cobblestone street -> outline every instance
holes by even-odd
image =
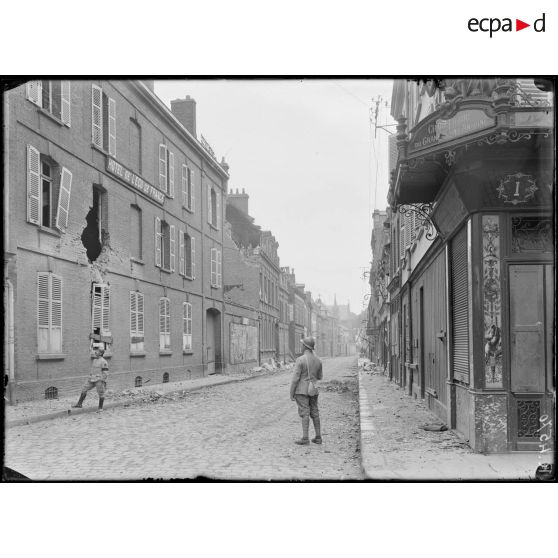
[[[110,409],[101,414],[89,414],[10,428],[6,432],[5,465],[35,480],[146,479],[192,478],[199,476],[223,479],[255,480],[280,479],[363,479],[360,464],[356,357],[324,360],[324,379],[320,388],[320,409],[322,420],[323,445],[298,446],[293,443],[300,435],[300,423],[295,403],[290,401],[288,391],[292,371],[284,371],[246,381],[208,388],[186,394],[175,401],[163,400],[153,403],[134,403],[127,407]]]

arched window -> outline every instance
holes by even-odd
[[[163,375],[163,383],[168,383],[169,381],[169,373],[167,372],[166,371]]]
[[[137,376],[135,379],[135,387],[142,387],[142,378],[141,376]]]
[[[50,387],[45,390],[45,399],[49,400],[50,399],[58,399],[58,389],[55,387]]]

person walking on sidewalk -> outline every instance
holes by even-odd
[[[104,395],[106,388],[106,382],[108,375],[108,369],[109,369],[107,361],[103,358],[104,350],[98,347],[95,351],[95,357],[92,363],[89,377],[83,388],[77,404],[71,406],[74,408],[81,408],[89,390],[96,388],[99,398],[97,413],[103,411]]]
[[[313,337],[306,337],[301,340],[305,352],[296,361],[295,368],[290,388],[290,394],[291,400],[297,402],[298,412],[302,422],[302,439],[296,440],[295,444],[304,445],[309,444],[309,428],[310,416],[312,419],[315,431],[315,436],[312,440],[313,443],[322,444],[320,419],[318,405],[318,393],[312,394],[312,389],[315,385],[315,380],[321,380],[323,376],[321,360],[314,353],[315,342]]]

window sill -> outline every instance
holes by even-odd
[[[183,355],[193,355],[193,350],[183,350]]]
[[[135,258],[136,257],[130,257],[130,261],[134,263],[140,264],[141,265],[145,265],[145,264],[144,260]]]
[[[61,232],[56,229],[55,229],[41,225],[37,225],[40,232],[56,237],[60,238],[61,236]]]
[[[100,147],[93,143],[91,143],[91,147],[100,153],[106,156],[106,157],[110,157],[114,159],[116,159],[116,155],[113,155],[111,154],[106,150],[102,147]]]
[[[130,353],[130,357],[143,357],[147,355],[146,351],[131,351]]]
[[[211,288],[216,290],[221,289],[221,287],[216,285],[211,284],[210,286]]]
[[[192,214],[194,214],[194,210],[184,205],[182,205],[182,209]]]
[[[220,229],[212,223],[209,223],[210,228],[216,231],[219,231]]]
[[[44,353],[42,354],[37,354],[36,356],[36,360],[61,360],[65,359],[67,355],[66,354],[58,353]]]
[[[162,356],[171,356],[173,353],[173,351],[171,350],[159,350],[159,355]]]
[[[106,350],[102,356],[102,357],[106,359],[106,358],[110,358],[114,355],[111,352],[107,351]],[[94,352],[90,352],[90,357],[92,358],[96,358],[96,356]]]
[[[183,278],[188,280],[192,281],[196,278],[194,276],[184,275],[183,274]]]
[[[59,119],[59,118],[55,116],[47,110],[41,107],[38,108],[39,112],[50,119],[61,127],[71,127],[63,122]]]
[[[172,274],[172,271],[170,269],[166,268],[160,267],[160,271],[168,274]]]

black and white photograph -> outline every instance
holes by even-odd
[[[182,479],[264,481],[311,480],[545,480],[554,476],[554,80],[549,77],[409,77],[390,79],[102,79],[42,79],[10,84],[4,94],[4,136],[5,480],[159,480]]]

